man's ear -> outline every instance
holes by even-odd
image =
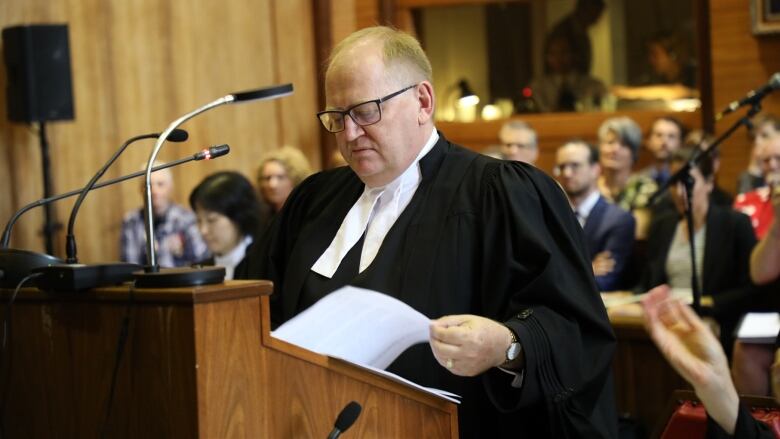
[[[423,81],[417,86],[416,91],[417,97],[420,107],[418,114],[418,124],[423,125],[429,122],[433,116],[435,105],[435,98],[433,88],[431,83],[427,81]]]

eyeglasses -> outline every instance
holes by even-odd
[[[326,110],[317,113],[317,116],[326,130],[332,133],[337,133],[345,130],[345,116],[349,116],[358,126],[367,126],[378,123],[381,119],[381,108],[380,104],[389,100],[418,85],[414,84],[400,90],[378,99],[368,101],[356,104],[344,110]]]
[[[575,173],[586,165],[584,163],[576,162],[567,162],[556,165],[553,169],[554,176],[559,176],[565,172],[566,168],[570,168],[573,174]]]

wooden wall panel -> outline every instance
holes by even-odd
[[[718,0],[710,1],[712,78],[713,88],[713,99],[716,112],[732,101],[741,98],[749,91],[766,83],[769,77],[780,69],[780,35],[758,37],[752,35],[750,17],[750,0]],[[741,128],[723,146],[721,152],[722,158],[720,181],[725,189],[735,190],[737,176],[748,166],[751,144],[745,130]],[[780,115],[780,93],[776,93],[763,100],[763,110]],[[722,133],[743,114],[744,110],[738,112],[716,123],[716,132]]]
[[[222,107],[186,122],[182,127],[190,132],[190,140],[184,144],[165,144],[159,159],[166,161],[186,156],[212,144],[228,143],[232,153],[213,162],[188,163],[174,170],[176,201],[185,204],[190,191],[203,177],[218,170],[235,169],[253,177],[261,153],[286,143],[300,145],[316,168],[319,164],[319,129],[315,116],[317,100],[311,1],[240,0],[228,3],[203,0],[139,1],[70,0],[56,3],[45,0],[6,0],[0,4],[0,26],[36,23],[69,23],[76,121],[49,123],[55,194],[83,186],[89,178],[125,139],[138,134],[163,130],[171,121],[227,93],[292,81],[296,94],[283,100]],[[4,223],[17,208],[42,196],[42,177],[35,129],[8,122],[3,104],[0,117],[0,220]],[[141,206],[140,181],[95,191],[84,201],[76,228],[80,259],[86,262],[115,260],[118,254],[118,233],[123,212]],[[43,251],[43,245],[38,233],[42,223],[42,212],[30,212],[19,221],[12,239],[12,247]],[[130,147],[103,179],[136,171],[148,156],[154,141],[143,141]],[[63,201],[57,204],[59,222],[66,222],[72,201]],[[56,241],[61,256],[63,234]],[[5,69],[0,69],[0,82],[5,83]]]
[[[356,18],[356,28],[358,29],[377,25],[382,23],[380,5],[380,0],[355,0]]]
[[[311,0],[287,0],[275,2],[275,34],[279,36],[276,44],[278,51],[275,57],[277,61],[277,79],[279,83],[290,82],[296,87],[294,95],[280,101],[281,112],[279,112],[283,143],[299,147],[306,153],[315,168],[319,166],[321,159],[320,136],[322,131],[316,118],[316,112],[320,110],[317,101],[318,85],[317,80],[321,67],[316,62],[316,48],[312,43],[315,39],[314,17]],[[296,38],[289,38],[290,26],[294,22]],[[307,62],[302,66],[302,59]]]

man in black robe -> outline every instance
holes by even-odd
[[[276,287],[271,299],[273,325],[279,325],[334,290],[347,284],[372,289],[398,298],[432,319],[430,344],[411,347],[388,369],[423,385],[452,391],[464,397],[458,411],[461,437],[616,437],[616,421],[610,365],[614,348],[614,337],[587,259],[580,228],[561,190],[552,180],[532,166],[482,156],[450,143],[433,127],[434,101],[430,64],[414,37],[382,26],[357,31],[334,48],[326,74],[327,110],[318,114],[325,128],[334,133],[339,147],[349,166],[326,171],[308,178],[292,193],[266,235],[248,256],[244,277],[271,279]]]

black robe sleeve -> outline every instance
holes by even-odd
[[[272,328],[279,326],[283,321],[280,299],[280,294],[284,286],[284,274],[287,267],[287,257],[296,241],[297,237],[297,231],[301,228],[302,219],[307,217],[307,194],[311,192],[311,188],[316,186],[320,174],[315,174],[305,180],[293,190],[283,208],[274,216],[259,240],[255,241],[247,250],[247,254],[234,275],[235,279],[260,279],[271,280],[274,284],[274,291],[270,298]]]
[[[489,315],[498,315],[516,334],[525,354],[525,369],[522,387],[517,390],[511,387],[512,376],[496,369],[485,374],[485,383],[492,400],[500,410],[513,411],[530,405],[543,404],[547,409],[551,430],[555,437],[616,437],[613,393],[610,369],[614,346],[614,335],[596,286],[581,230],[563,193],[554,181],[531,166],[505,162],[486,166],[480,215],[484,234],[481,252],[483,303]],[[504,295],[506,303],[494,299]]]
[[[753,418],[748,410],[744,405],[740,404],[734,435],[730,435],[721,428],[708,414],[705,439],[726,439],[730,438],[751,439],[774,439],[775,435],[771,430],[768,425]]]

